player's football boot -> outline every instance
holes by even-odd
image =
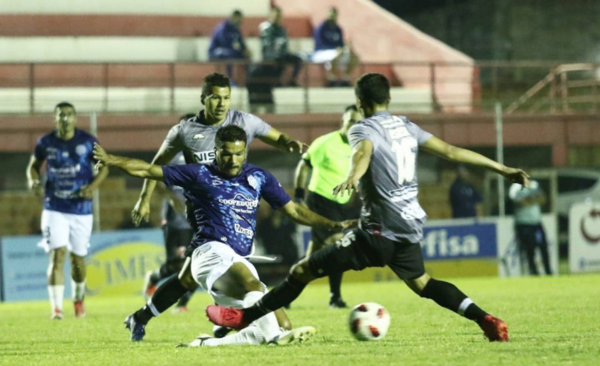
[[[63,314],[62,310],[58,309],[59,308],[54,308],[53,312],[52,310],[51,319],[54,320],[61,320],[64,318],[64,314]]]
[[[214,338],[207,334],[202,334],[199,336],[191,342],[189,343],[180,343],[176,346],[177,348],[184,347],[191,347],[189,348],[196,347],[201,347],[205,344],[203,343],[208,340]]]
[[[152,284],[151,277],[153,273],[153,271],[150,271],[146,272],[143,290],[143,293],[146,301],[150,299],[153,295],[157,289],[157,285],[156,284]]]
[[[189,311],[188,307],[186,306],[176,306],[170,311],[174,314],[188,313]]]
[[[347,305],[341,297],[334,297],[336,298],[331,298],[329,305],[330,308],[339,309],[344,309],[349,307]]]
[[[291,330],[282,332],[281,334],[268,344],[280,345],[284,345],[294,343],[301,343],[306,341],[312,337],[316,332],[315,328],[310,326],[303,327],[297,328]]]
[[[496,341],[500,342],[504,342],[509,341],[508,330],[507,324],[502,320],[491,315],[486,315],[483,320],[478,323],[480,327],[484,331],[484,335],[488,338],[490,342]]]
[[[214,327],[213,325],[213,334],[215,338],[222,338],[224,337],[232,331],[232,328],[230,328],[222,326],[215,325]]]
[[[130,339],[133,341],[142,341],[144,336],[145,336],[145,324],[140,323],[135,320],[134,314],[130,314],[132,315],[127,316],[124,322],[126,328],[130,330],[131,331],[131,335]]]
[[[74,313],[76,318],[85,318],[86,316],[86,312],[84,306],[83,300],[79,300],[81,301],[75,301],[74,304]]]
[[[216,305],[210,305],[206,307],[206,314],[209,320],[215,324],[239,330],[248,327],[246,326],[250,325],[243,320],[243,315],[244,311],[240,309],[236,309],[223,307]]]

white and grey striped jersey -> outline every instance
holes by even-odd
[[[184,155],[186,163],[197,163],[206,164],[211,163],[214,159],[215,136],[219,128],[230,125],[235,125],[245,129],[247,136],[247,146],[249,146],[252,140],[257,137],[265,136],[270,130],[271,126],[258,117],[251,114],[234,110],[229,110],[225,120],[221,125],[216,126],[206,125],[200,122],[200,113],[194,117],[187,120],[183,120],[178,124],[171,128],[165,140],[168,150],[177,152],[182,151]]]
[[[360,179],[359,190],[363,205],[360,222],[360,227],[373,235],[385,237],[392,240],[407,240],[413,243],[418,243],[422,240],[423,226],[427,218],[417,199],[418,191],[416,172],[417,148],[433,135],[423,130],[403,116],[392,116],[388,111],[375,113],[376,114],[355,124],[349,131],[349,142],[352,147],[356,146],[360,141],[367,139],[373,144],[373,151],[369,167],[365,175]]]

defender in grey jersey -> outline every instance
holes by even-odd
[[[202,88],[201,101],[205,108],[192,118],[182,120],[170,130],[166,138],[152,162],[156,165],[166,165],[178,152],[183,152],[186,163],[195,163],[210,164],[215,158],[215,135],[221,127],[235,125],[244,129],[247,136],[247,147],[255,137],[283,151],[300,153],[306,145],[278,131],[262,120],[254,115],[229,109],[231,98],[230,81],[226,76],[216,73],[205,76]],[[192,276],[190,266],[191,261],[189,255],[178,276],[173,276],[158,287],[146,305],[126,318],[126,327],[131,330],[131,341],[141,341],[145,334],[145,326],[150,319],[161,314],[189,291],[195,290],[198,285]],[[132,213],[132,218],[137,226],[143,219],[148,220],[150,211],[150,200],[157,181],[146,179],[140,197]],[[291,324],[283,311],[279,310],[276,314],[281,327],[291,330]],[[195,232],[197,227],[192,210],[188,210],[188,220]],[[215,330],[215,335],[221,332]]]
[[[424,131],[404,117],[393,116],[387,111],[390,99],[388,80],[381,74],[364,74],[357,82],[355,88],[357,104],[366,118],[353,126],[349,132],[349,140],[353,149],[350,172],[345,180],[334,189],[334,195],[348,193],[359,188],[364,205],[358,229],[352,231],[334,245],[325,247],[302,260],[292,268],[291,273],[284,283],[276,287],[253,306],[242,310],[212,306],[207,307],[207,315],[213,323],[240,329],[269,312],[282,307],[297,298],[307,284],[313,280],[339,271],[361,270],[367,267],[386,265],[416,293],[422,297],[434,300],[437,304],[476,322],[490,341],[508,341],[508,330],[505,322],[485,312],[455,286],[447,282],[432,279],[425,271],[421,249],[422,229],[426,217],[417,200],[416,159],[418,148],[451,161],[475,165],[501,174],[508,180],[528,186],[528,176],[524,171],[506,167],[471,151],[452,146]]]

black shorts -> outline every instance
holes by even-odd
[[[348,233],[333,245],[329,245],[312,254],[309,259],[309,265],[313,274],[317,277],[323,277],[333,273],[343,272],[349,270],[359,271],[368,267],[382,267],[387,265],[401,280],[408,280],[421,277],[425,272],[421,246],[417,243],[395,241],[382,237],[373,236],[359,228]]]
[[[309,209],[322,216],[334,221],[340,221],[352,219],[358,219],[360,215],[360,206],[352,204],[345,204],[343,205],[328,199],[316,193],[309,191],[306,202]],[[326,229],[316,228],[311,228],[311,236],[313,240],[322,243],[334,233]]]
[[[163,228],[164,240],[166,252],[166,261],[168,262],[177,259],[181,259],[179,252],[179,248],[183,247],[185,248],[189,246],[192,240],[194,233],[192,229],[176,229],[164,224]]]
[[[535,224],[531,225],[527,224],[516,224],[515,229],[518,243],[521,250],[534,249],[541,246],[548,246],[544,229],[541,224]]]

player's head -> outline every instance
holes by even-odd
[[[234,10],[231,15],[229,19],[231,23],[237,27],[241,26],[242,21],[243,19],[243,15],[241,11],[239,10]]]
[[[75,129],[76,117],[76,112],[75,107],[70,103],[66,102],[62,102],[57,104],[54,111],[55,113],[55,126],[58,132],[63,135],[70,133]]]
[[[269,13],[269,21],[273,23],[274,24],[281,25],[282,13],[281,8],[275,6],[273,7],[272,7]]]
[[[329,10],[327,20],[332,23],[336,23],[337,22],[338,12],[337,8],[333,7],[332,6]]]
[[[220,121],[224,119],[229,109],[231,101],[231,94],[230,81],[227,76],[217,73],[213,73],[205,76],[202,88],[201,102],[205,107],[205,117],[210,120]]]
[[[219,170],[224,176],[233,177],[239,175],[241,172],[246,159],[247,153],[246,145],[247,141],[247,136],[245,130],[235,125],[229,125],[219,129],[215,137],[215,159]]]
[[[370,117],[372,115],[375,108],[383,108],[387,109],[390,99],[390,85],[388,80],[384,75],[377,73],[368,73],[363,75],[356,81],[355,88],[355,93],[357,100],[357,105],[366,117]]]
[[[342,116],[342,125],[340,129],[341,134],[346,138],[349,130],[354,124],[363,118],[362,115],[356,106],[357,105],[349,105],[345,110],[344,114]]]

